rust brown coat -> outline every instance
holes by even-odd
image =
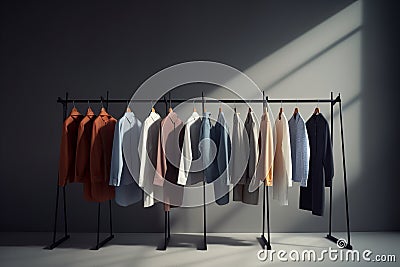
[[[91,196],[93,201],[100,202],[113,199],[115,194],[113,186],[109,186],[109,181],[112,149],[114,130],[117,120],[108,114],[103,107],[98,117],[94,120],[91,139],[90,159],[91,191]]]
[[[78,130],[81,121],[83,117],[76,108],[73,108],[70,114],[66,119],[63,124],[60,151],[59,167],[58,182],[60,186],[65,186],[67,183],[74,182],[75,178],[75,165],[76,149]]]
[[[84,184],[84,198],[89,201],[93,201],[91,196],[90,163],[90,157],[91,141],[93,125],[94,121],[97,118],[91,108],[89,108],[85,116],[80,123],[78,131],[77,143],[76,152],[75,177],[75,182],[80,182]]]

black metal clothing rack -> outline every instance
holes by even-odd
[[[205,100],[203,92],[201,99],[195,99],[190,102],[202,103],[202,110],[204,113],[205,107],[205,103],[253,103],[262,103],[264,108],[269,103],[330,103],[331,107],[331,140],[333,145],[333,109],[335,104],[339,102],[339,107],[341,134],[342,153],[344,178],[346,212],[347,232],[347,244],[346,248],[352,249],[350,242],[350,226],[348,202],[347,177],[344,146],[342,110],[340,94],[334,99],[332,91],[330,99],[270,99],[263,94],[262,99],[209,99]],[[103,103],[107,109],[109,103],[149,102],[156,103],[162,99],[109,99],[109,93],[107,90],[107,96],[105,100],[102,96],[98,99],[68,99],[68,92],[65,99],[58,98],[57,102],[63,104],[63,119],[67,119],[67,109],[69,103]],[[269,208],[269,201],[268,188],[263,184],[262,224],[262,233],[259,240],[261,245],[265,248],[271,250]],[[67,229],[66,195],[65,186],[62,187],[63,192],[64,222],[64,236],[56,241],[59,195],[60,187],[57,180],[56,200],[56,204],[54,217],[53,242],[45,248],[49,249],[53,249],[65,241],[70,238]],[[100,219],[100,203],[98,203],[97,234],[97,241],[96,246],[92,248],[96,250],[103,246],[114,237],[112,230],[111,201],[109,199],[110,235],[100,243],[99,239]],[[202,250],[207,250],[206,204],[205,178],[203,181],[203,246],[198,249]],[[170,239],[170,211],[165,211],[164,232],[164,243],[160,250],[166,250]],[[330,189],[329,229],[328,235],[325,237],[333,242],[337,242],[338,238],[332,236],[332,185]],[[164,96],[163,101],[165,104],[166,114],[168,114],[168,100],[170,108],[172,103],[182,103],[187,101],[187,99],[172,99],[169,92],[169,100]],[[267,216],[267,239],[265,236],[265,216]]]
[[[330,117],[331,125],[330,129],[331,133],[331,142],[333,147],[333,132],[334,126],[333,113],[335,104],[339,103],[339,110],[341,146],[342,157],[343,171],[344,192],[345,202],[346,221],[347,237],[345,249],[353,249],[350,238],[350,225],[348,196],[347,175],[345,155],[344,135],[343,130],[342,103],[340,92],[336,98],[333,97],[333,91],[330,94],[330,99],[272,99],[266,98],[267,103],[330,103]],[[331,185],[329,189],[329,197],[330,201],[329,208],[329,220],[328,233],[326,237],[329,240],[336,243],[338,240],[338,238],[332,235],[332,212],[333,192],[332,190],[333,186]],[[270,233],[269,228],[269,218],[268,221],[268,240],[265,240],[264,235],[264,227],[262,233],[261,238],[264,244],[264,249],[267,245],[267,249],[271,249],[270,243],[268,242]],[[264,191],[266,191],[267,199],[267,216],[269,216],[268,189]],[[265,201],[263,203],[263,209],[265,209],[264,205]]]
[[[62,186],[59,186],[57,178],[56,201],[54,219],[53,236],[52,243],[44,248],[51,250],[58,246],[70,238],[70,236],[68,233],[67,222],[68,222],[67,218],[66,195],[66,185]],[[108,106],[109,98],[109,93],[107,90],[107,96],[105,100],[101,95],[100,99],[87,99],[83,100],[79,99],[69,99],[67,91],[65,99],[58,98],[56,103],[61,103],[63,106],[63,122],[67,118],[68,104],[71,103],[75,104],[76,103],[88,102],[95,103],[102,103],[107,110]],[[115,237],[112,230],[112,209],[111,200],[109,200],[109,227],[110,232],[108,237],[101,241],[100,240],[100,223],[101,203],[98,203],[97,232],[96,245],[90,249],[97,250],[103,246]],[[64,221],[64,236],[56,241],[57,231],[58,207],[59,199],[59,195],[60,187],[62,187],[63,195]]]

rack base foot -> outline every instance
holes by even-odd
[[[328,234],[326,237],[327,239],[335,243],[336,245],[339,239],[333,236]],[[353,248],[351,244],[346,244],[345,248],[344,246],[343,248],[347,249],[352,250]]]
[[[264,235],[262,235],[258,238],[257,238],[260,244],[263,248],[264,249],[271,250],[271,246],[269,241],[266,239]]]
[[[198,247],[198,250],[207,251],[208,247],[207,249],[207,243],[204,243]]]
[[[165,240],[163,245],[156,250],[158,250],[165,251],[167,248],[169,243],[170,237],[167,237]]]
[[[111,240],[114,238],[114,235],[110,235],[94,247],[90,249],[92,250],[98,250]]]
[[[69,239],[70,237],[70,235],[65,235],[65,236],[56,241],[49,245],[44,248],[44,249],[51,250],[58,246],[62,243]]]

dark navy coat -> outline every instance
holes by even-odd
[[[332,147],[328,122],[321,113],[317,114],[313,114],[306,123],[307,132],[309,140],[310,150],[310,157],[307,187],[300,187],[300,209],[312,211],[312,214],[322,216],[324,212],[324,205],[325,201],[324,194],[325,192],[324,187],[330,187],[332,184],[332,180],[334,173],[334,169]]]

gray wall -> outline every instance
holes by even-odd
[[[1,108],[2,119],[1,142],[0,231],[51,231],[52,227],[62,114],[62,109],[55,99],[68,91],[71,97],[84,98],[99,97],[109,90],[112,98],[128,98],[149,75],[176,63],[193,60],[210,60],[225,63],[244,71],[272,97],[329,97],[329,91],[342,92],[344,101],[345,133],[349,174],[349,192],[352,229],[356,231],[399,230],[398,188],[399,144],[395,123],[398,118],[395,97],[399,97],[398,75],[399,71],[396,8],[396,1],[317,1],[198,1],[189,5],[184,1],[134,1],[115,4],[110,1],[98,1],[82,4],[2,1],[0,10],[1,30]],[[232,202],[229,206],[219,207],[213,204],[208,207],[209,232],[259,232],[261,220],[261,206],[254,207]],[[298,209],[298,185],[290,190],[289,207],[281,207],[276,202],[271,203],[271,230],[277,232],[322,231],[327,230],[327,216],[320,218]],[[163,213],[160,205],[145,210],[139,204],[126,208],[113,206],[115,231],[120,232],[158,232],[163,230]],[[81,186],[73,184],[67,187],[70,231],[95,231],[97,205],[83,201]],[[334,230],[345,230],[342,173],[339,140],[338,117],[335,113],[335,162],[337,167],[334,187]],[[200,208],[187,209],[176,209],[171,212],[172,232],[201,232],[202,213]],[[124,110],[124,105],[112,105],[108,111],[118,118]],[[314,107],[302,106],[301,111],[306,119]],[[209,94],[216,96],[224,94],[210,90]],[[173,95],[178,97],[181,92],[177,89]],[[289,114],[293,106],[285,106]],[[78,106],[83,111],[87,105]],[[325,113],[329,110],[321,106]]]

